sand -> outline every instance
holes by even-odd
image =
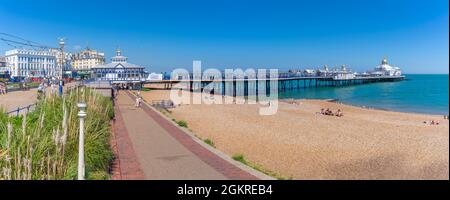
[[[171,110],[171,117],[180,120],[185,120],[194,134],[204,139],[209,138],[215,143],[216,148],[231,156],[240,153],[244,155],[246,159],[285,176],[295,179],[449,179],[449,122],[441,116],[405,113],[368,109],[319,100],[299,100],[290,102],[280,102],[277,114],[269,116],[262,116],[257,113],[261,105],[204,105],[181,105]],[[169,99],[169,91],[158,90],[140,93],[148,103],[157,100]],[[317,113],[322,108],[329,108],[335,111],[340,108],[344,113],[343,117],[326,116]],[[422,122],[432,120],[439,120],[441,125],[429,125]]]

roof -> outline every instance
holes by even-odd
[[[110,63],[103,65],[99,65],[92,67],[95,68],[115,68],[119,67],[128,68],[143,68],[141,69],[145,68],[134,64],[122,62],[123,63]]]

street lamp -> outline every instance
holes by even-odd
[[[64,44],[65,46],[64,38],[61,38],[59,41],[61,57],[60,58],[60,75],[59,86],[58,91],[60,96],[62,95],[63,87],[62,89],[63,81],[63,70],[65,63]]]
[[[86,103],[82,101],[83,102],[78,103],[77,105],[80,110],[79,110],[78,114],[80,123],[79,139],[79,143],[78,162],[78,180],[84,180],[85,173],[84,156],[84,119],[87,114],[86,111],[86,107],[87,107]]]

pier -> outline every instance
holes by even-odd
[[[328,87],[338,87],[364,84],[382,82],[391,82],[404,80],[405,76],[379,76],[375,77],[357,77],[349,79],[339,79],[332,77],[287,77],[277,78],[255,79],[242,79],[202,80],[169,80],[147,81],[142,83],[144,87],[155,89],[164,89],[168,90],[174,88],[178,85],[184,85],[178,89],[186,89],[190,91],[194,91],[203,90],[208,84],[213,84],[209,86],[221,92],[221,94],[232,94],[235,96],[239,96],[238,94],[248,95],[248,91],[254,89],[257,93],[260,88],[265,87],[267,91],[265,92],[268,94],[273,91],[274,81],[277,81],[278,91],[284,91],[294,89]],[[160,87],[150,87],[149,85],[158,86]]]

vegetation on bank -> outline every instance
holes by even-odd
[[[84,99],[87,104],[87,115],[85,119],[85,142],[84,147],[86,179],[109,179],[109,168],[113,155],[109,144],[110,134],[110,120],[113,116],[114,112],[111,100],[87,88],[73,90],[63,97],[55,96],[50,96],[38,101],[35,110],[23,116],[15,117],[8,116],[1,112],[0,117],[0,179],[77,179],[79,119],[77,115],[78,111],[77,103]]]
[[[207,138],[207,139],[202,140],[207,144],[214,148],[215,148],[215,144],[214,143],[211,139]]]
[[[279,180],[289,180],[293,178],[291,177],[288,178],[278,173],[267,169],[258,164],[251,162],[247,161],[244,156],[244,155],[239,153],[234,155],[233,154],[232,158],[237,161],[250,167],[267,175],[275,178]]]
[[[176,121],[177,125],[181,127],[188,128],[188,126],[186,121],[180,120],[181,121]]]

